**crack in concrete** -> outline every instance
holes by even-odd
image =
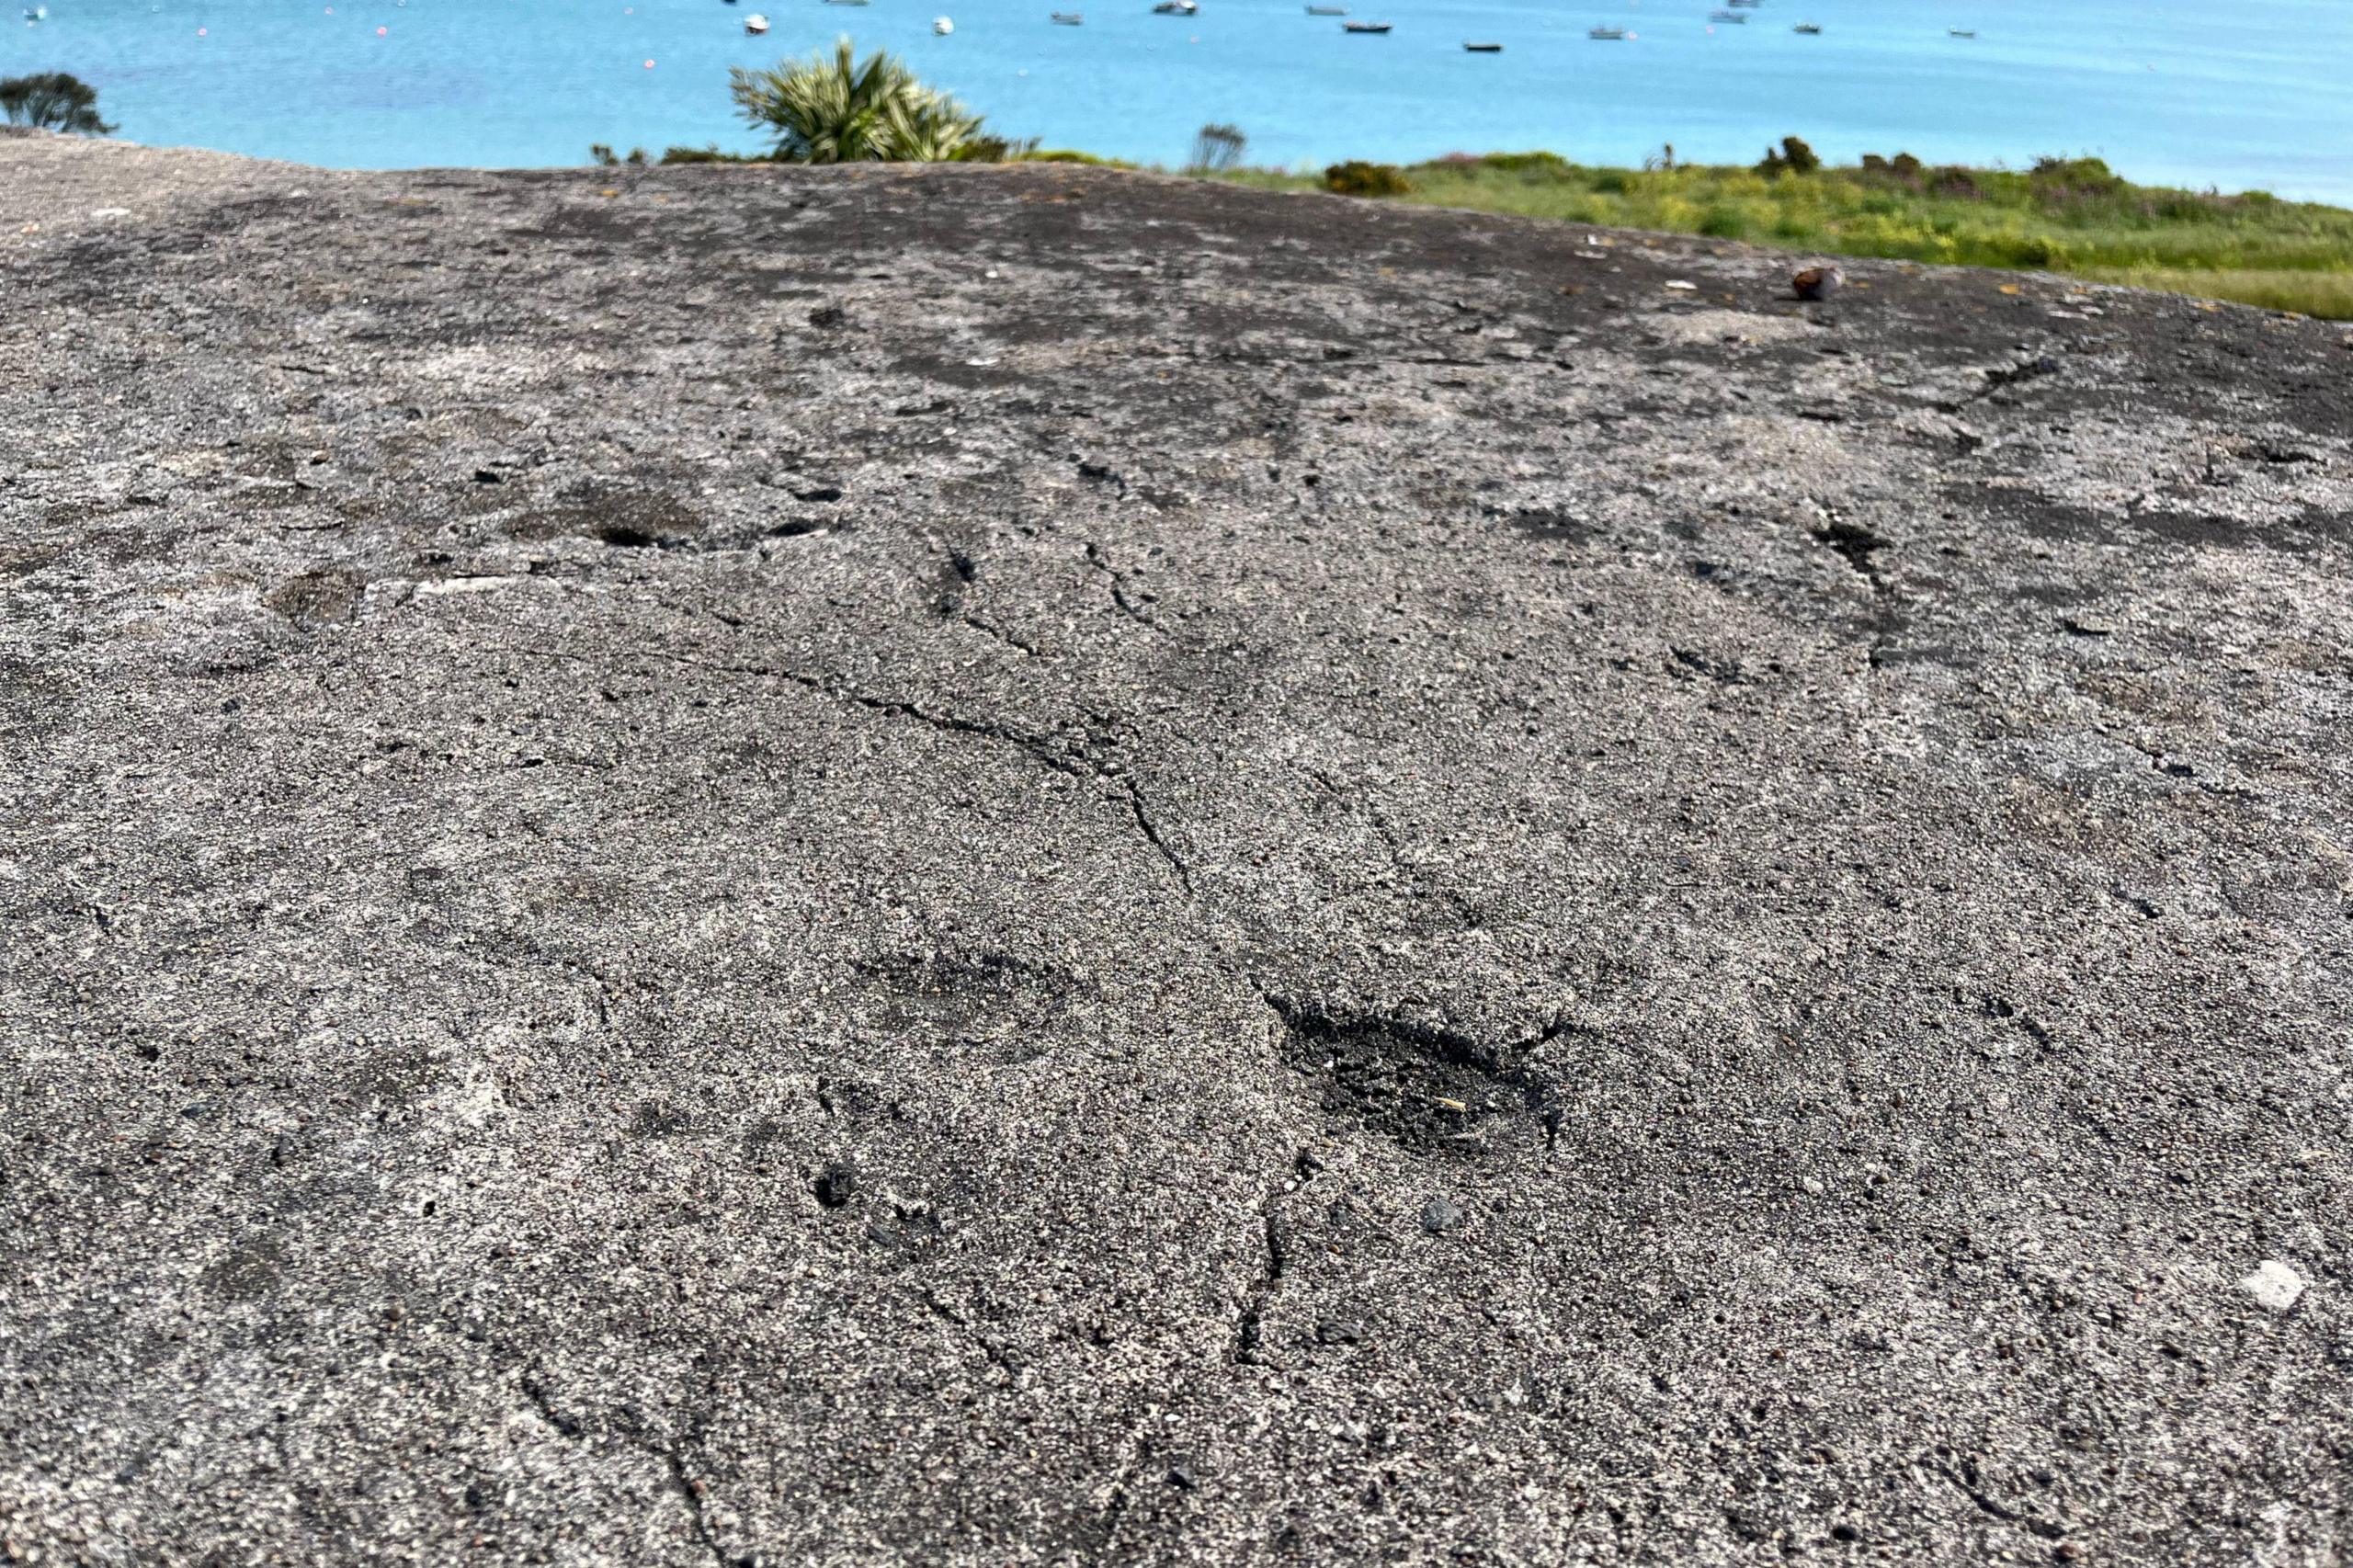
[[[1156,619],[1143,610],[1130,598],[1126,590],[1127,575],[1110,563],[1108,552],[1093,542],[1086,544],[1086,557],[1089,563],[1104,574],[1108,581],[1113,604],[1126,616],[1162,636],[1173,636]]]
[[[2016,1525],[2042,1539],[2058,1540],[2066,1533],[2063,1526],[2010,1508],[1995,1500],[1959,1472],[1938,1461],[1930,1459],[1927,1467],[1950,1483],[1989,1517]]]
[[[1448,906],[1465,929],[1476,928],[1480,924],[1476,910],[1459,893],[1436,880],[1425,868],[1409,857],[1386,818],[1369,799],[1354,798],[1322,768],[1301,765],[1299,769],[1319,785],[1344,807],[1361,812],[1384,847],[1393,869],[1407,879],[1418,892]]]
[[[976,1329],[970,1319],[942,1300],[935,1290],[927,1287],[920,1290],[920,1301],[936,1317],[961,1329],[989,1362],[1012,1377],[1017,1377],[1022,1369],[1020,1364]]]
[[[1237,1364],[1261,1364],[1264,1315],[1289,1271],[1290,1253],[1282,1230],[1279,1208],[1279,1182],[1269,1185],[1259,1207],[1266,1262],[1259,1277],[1237,1320],[1236,1336],[1229,1359]]]
[[[701,659],[660,649],[637,649],[641,656],[716,673],[787,681],[825,698],[888,716],[908,717],[943,733],[965,735],[1016,746],[1050,769],[1068,777],[1116,788],[1142,837],[1175,874],[1188,897],[1199,896],[1192,868],[1164,835],[1140,786],[1125,771],[1114,772],[1084,753],[1074,756],[1065,747],[1057,747],[1055,735],[1036,733],[1007,725],[930,710],[910,699],[873,695],[828,678],[767,665],[744,665]],[[474,644],[478,650],[606,666],[610,663],[563,649],[525,647],[503,643]]]
[[[1024,638],[998,627],[981,617],[968,612],[961,612],[959,618],[963,624],[980,631],[1006,645],[1014,648],[1031,659],[1044,660],[1048,657],[1040,648]]]
[[[705,1500],[705,1484],[688,1475],[682,1455],[673,1447],[657,1448],[641,1440],[641,1446],[663,1460],[674,1487],[688,1508],[697,1536],[718,1568],[737,1568],[739,1560],[731,1558],[717,1538],[710,1525]]]
[[[619,1433],[643,1453],[661,1463],[673,1488],[687,1509],[695,1534],[717,1568],[739,1568],[740,1560],[730,1556],[712,1530],[705,1501],[706,1485],[688,1475],[679,1444],[657,1441],[634,1417],[623,1420]],[[527,1368],[518,1374],[518,1386],[543,1421],[567,1440],[581,1441],[591,1436],[585,1422],[563,1411],[535,1369]],[[702,1429],[698,1426],[690,1429],[688,1440],[699,1443]]]

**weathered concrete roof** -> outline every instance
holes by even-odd
[[[0,1542],[42,1562],[737,1563],[1984,1560],[2319,1563],[2347,1549],[2348,657],[2353,355],[2336,329],[2166,298],[1869,263],[1828,306],[1786,300],[1787,258],[1720,245],[1058,168],[347,175],[40,138],[0,142]]]

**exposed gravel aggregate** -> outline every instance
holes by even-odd
[[[2334,1565],[2353,1551],[2349,950],[2353,949],[2353,349],[2338,327],[2058,280],[1854,262],[1829,302],[1790,298],[1790,258],[1728,245],[1062,168],[343,174],[106,143],[0,142],[0,1562],[557,1564],[2016,1562]]]

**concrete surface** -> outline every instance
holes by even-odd
[[[2353,1542],[2347,1058],[2353,354],[2342,328],[2044,279],[1860,263],[1833,304],[1788,300],[1791,258],[1719,245],[1060,168],[351,175],[18,137],[0,154],[0,1560],[30,1563],[1157,1563],[2342,1562]]]

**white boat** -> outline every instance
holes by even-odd
[[[951,35],[955,28],[951,19],[944,16],[935,18],[932,27],[935,35],[945,36]]]
[[[1974,29],[1963,29],[1955,28],[1949,29],[1949,36],[1958,39],[1973,40],[1977,35]]]
[[[1198,14],[1199,7],[1196,0],[1163,0],[1153,6],[1153,12],[1156,15],[1191,17]]]
[[[756,13],[746,17],[744,26],[745,33],[750,36],[765,36],[769,30],[769,23],[765,15]]]
[[[1347,21],[1343,24],[1345,32],[1355,34],[1379,35],[1390,33],[1393,25],[1386,22],[1357,21]]]

